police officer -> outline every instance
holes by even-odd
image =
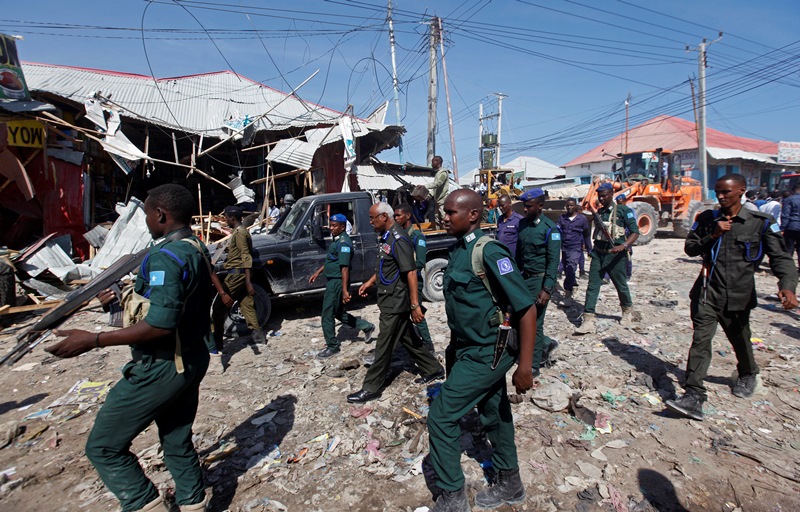
[[[597,188],[598,200],[601,206],[597,213],[611,237],[611,243],[606,239],[603,229],[594,220],[594,246],[590,255],[591,259],[582,324],[575,331],[579,334],[596,333],[595,311],[603,276],[607,273],[616,288],[622,309],[620,325],[627,326],[631,324],[633,303],[627,282],[626,269],[630,248],[639,236],[635,213],[628,207],[614,202],[612,183],[604,182]]]
[[[536,328],[536,308],[532,307],[534,301],[507,248],[498,242],[487,243],[483,248],[483,269],[493,289],[491,294],[482,280],[473,272],[472,252],[478,240],[486,235],[480,230],[483,205],[480,197],[474,190],[460,189],[449,196],[445,204],[445,230],[458,239],[450,250],[449,263],[444,276],[445,307],[451,333],[449,350],[455,350],[455,361],[438,396],[431,405],[428,420],[431,462],[437,476],[436,484],[442,492],[431,512],[466,512],[470,511],[461,463],[459,420],[477,405],[482,423],[493,448],[492,462],[499,475],[495,485],[478,493],[474,504],[483,509],[524,502],[525,490],[520,478],[514,434],[513,417],[506,387],[506,374],[516,361],[507,349],[494,358],[499,324],[497,314],[500,306],[494,302],[493,295],[513,312],[512,324],[517,324],[519,333],[519,364],[512,377],[512,382],[518,393],[523,393],[532,387],[532,367]]]
[[[430,190],[432,204],[435,208],[434,216],[437,227],[441,228],[443,224],[443,218],[444,214],[443,209],[444,202],[449,192],[449,170],[442,167],[443,161],[441,156],[436,155],[432,158],[431,165],[433,169],[437,171],[432,182],[425,186]]]
[[[411,240],[414,247],[418,285],[418,298],[421,298],[424,281],[422,272],[426,264],[427,252],[427,241],[425,235],[412,223],[413,207],[407,203],[403,203],[394,209],[394,221],[406,230]],[[435,351],[426,318],[413,326],[425,345],[431,352]]]
[[[577,283],[576,275],[578,271],[580,260],[583,255],[584,248],[590,253],[592,248],[590,223],[581,212],[575,199],[571,198],[566,200],[566,213],[560,216],[557,222],[562,238],[562,264],[565,276],[564,284],[565,294],[565,305],[572,305],[573,291]]]
[[[46,350],[59,357],[74,357],[90,350],[108,346],[131,345],[132,360],[122,368],[123,378],[112,388],[98,414],[84,451],[107,487],[119,500],[124,511],[164,512],[168,510],[154,485],[145,475],[136,457],[130,450],[131,442],[152,423],[156,422],[166,465],[174,479],[176,500],[182,511],[202,511],[206,506],[203,479],[198,457],[192,442],[192,425],[198,408],[199,386],[209,364],[209,355],[203,340],[210,335],[208,322],[197,321],[197,312],[210,310],[213,293],[207,254],[204,247],[191,234],[191,218],[195,202],[188,190],[178,185],[168,184],[150,190],[144,206],[147,226],[154,239],[167,237],[149,251],[136,279],[135,290],[140,296],[149,297],[149,310],[143,320],[121,330],[98,333],[75,330],[60,331],[55,334],[68,337]]]
[[[516,255],[516,248],[518,240],[519,228],[523,216],[513,210],[511,197],[507,195],[502,195],[498,200],[498,204],[501,214],[497,221],[497,240],[505,245],[509,250],[512,255]]]
[[[222,351],[225,318],[229,309],[235,301],[239,301],[241,311],[251,332],[252,341],[257,344],[266,344],[266,337],[260,326],[257,315],[254,298],[256,292],[252,282],[252,241],[250,233],[242,224],[243,210],[237,206],[227,206],[223,212],[227,225],[233,228],[227,249],[227,258],[223,266],[228,272],[223,281],[223,293],[220,293],[220,299],[214,302],[212,317],[214,329],[214,340],[217,351]]]
[[[327,282],[323,302],[321,318],[323,332],[327,348],[318,353],[317,357],[325,359],[340,352],[340,343],[336,336],[335,320],[339,320],[346,325],[364,332],[366,343],[370,343],[375,329],[374,325],[345,311],[344,307],[350,300],[351,296],[349,290],[349,270],[353,249],[352,241],[346,232],[347,218],[342,214],[335,214],[330,217],[330,228],[332,239],[325,262],[316,272],[309,277],[309,283],[313,283],[324,272]]]
[[[544,335],[543,331],[544,317],[553,289],[556,284],[561,247],[561,233],[555,222],[542,214],[545,197],[544,191],[540,188],[535,188],[524,193],[520,198],[524,205],[525,217],[520,223],[516,254],[516,261],[531,295],[535,299],[537,314],[537,341],[533,359],[533,375],[538,376],[541,363],[549,363],[552,352],[558,347],[558,342]]]
[[[785,252],[785,245],[776,221],[770,214],[745,209],[740,200],[746,189],[746,180],[741,174],[727,174],[716,181],[715,188],[720,210],[706,210],[699,215],[684,243],[687,256],[703,256],[703,267],[690,293],[692,318],[694,331],[686,369],[685,394],[680,398],[664,403],[668,408],[684,416],[697,420],[703,420],[703,403],[708,399],[703,382],[711,362],[712,352],[712,341],[717,329],[717,323],[721,325],[736,354],[738,377],[732,393],[741,399],[752,396],[756,388],[759,369],[753,354],[749,321],[750,311],[757,305],[754,278],[755,264],[764,253],[769,256],[771,269],[778,280],[778,295],[786,311],[797,307],[796,291],[798,275],[790,255]]]
[[[346,396],[349,403],[361,403],[378,398],[383,387],[393,354],[398,342],[402,343],[420,370],[422,375],[414,382],[426,383],[443,376],[444,370],[432,354],[423,345],[421,341],[413,339],[410,322],[419,323],[425,318],[419,303],[416,266],[413,247],[406,231],[393,220],[394,210],[386,203],[380,202],[373,205],[369,210],[370,221],[376,232],[380,234],[378,257],[376,261],[376,273],[358,289],[360,296],[366,297],[368,288],[378,283],[378,305],[380,312],[380,329],[376,344],[374,362],[368,369],[361,390]]]

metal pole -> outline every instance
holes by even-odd
[[[628,153],[628,143],[629,121],[629,105],[631,97],[629,92],[627,99],[626,97],[625,106],[625,140],[624,153]]]
[[[698,161],[701,178],[701,196],[703,201],[707,200],[708,178],[706,136],[706,42],[705,38],[698,48],[699,102],[698,125]]]
[[[392,64],[393,77],[394,95],[396,115],[396,122],[399,126],[401,122],[401,117],[399,93],[399,84],[397,76],[396,56],[395,47],[395,38],[393,29],[392,10],[392,4],[391,0],[388,0],[388,21],[390,41],[391,58]],[[398,147],[400,164],[404,165],[402,133],[398,138]]]
[[[430,73],[428,97],[428,129],[427,152],[427,162],[430,166],[436,151],[435,148],[437,98],[437,74],[438,70],[437,61],[437,51],[436,47],[438,30],[437,27],[436,18],[433,18],[430,23],[429,36],[429,67]]]
[[[483,144],[483,104],[481,101],[479,108],[479,169],[484,169],[483,160],[483,150],[482,152]]]
[[[501,148],[501,136],[502,114],[502,100],[507,96],[501,93],[495,93],[498,99],[498,115],[497,138],[497,149],[495,155],[495,167],[498,168],[501,166],[500,154]]]
[[[448,120],[451,149],[453,170],[454,178],[457,184],[459,177],[455,141],[454,130],[451,107],[447,72],[444,45],[444,35],[441,17],[438,21],[439,37],[442,63],[444,84],[445,88],[447,109]]]

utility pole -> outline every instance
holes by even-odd
[[[718,38],[710,43],[704,38],[696,49],[698,52],[698,97],[699,101],[697,129],[698,135],[698,164],[701,176],[701,196],[703,201],[707,200],[708,182],[708,167],[707,154],[706,131],[706,85],[707,47],[722,38],[723,34],[721,31]],[[686,50],[689,51],[688,45]]]
[[[396,122],[399,126],[401,122],[401,117],[399,93],[399,85],[397,73],[395,46],[395,40],[393,28],[392,11],[392,1],[388,0],[388,17],[387,15],[389,29],[390,45],[392,66],[393,78],[394,95],[396,115]],[[405,162],[403,154],[403,147],[402,134],[400,134],[398,138],[399,163],[404,166]]]
[[[628,153],[628,144],[629,122],[629,106],[631,98],[630,91],[625,101],[625,137],[624,154]]]
[[[500,155],[501,149],[501,142],[502,120],[502,103],[503,99],[508,96],[501,93],[494,93],[497,98],[498,104],[498,114],[497,137],[497,148],[495,156],[496,160],[495,167],[500,167],[501,163]]]
[[[454,131],[449,90],[444,44],[444,35],[441,18],[438,18],[439,37],[442,63],[444,84],[445,88],[450,141],[452,158],[452,162],[454,178],[457,184],[459,178]]]
[[[429,70],[430,76],[429,80],[428,103],[428,128],[427,151],[427,163],[431,166],[432,160],[436,153],[435,142],[437,118],[437,97],[438,81],[437,50],[436,46],[438,41],[438,27],[437,18],[433,17],[430,22],[429,35]]]

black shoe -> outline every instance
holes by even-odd
[[[379,392],[370,392],[363,389],[349,395],[346,398],[348,403],[362,403],[379,398],[381,396]]]
[[[519,469],[506,471],[504,470],[499,471],[497,480],[493,486],[478,493],[475,497],[475,506],[484,509],[493,509],[505,504],[511,505],[521,503],[525,500],[526,493],[519,475]]]
[[[317,354],[317,357],[321,359],[325,359],[335,355],[339,353],[341,349],[337,349],[327,348]]]
[[[552,358],[552,354],[555,352],[559,345],[559,342],[553,339],[550,345],[545,348],[543,353],[541,366],[548,368],[552,367],[556,363]]]
[[[441,368],[432,374],[425,376],[418,377],[413,381],[417,384],[426,384],[432,381],[441,379],[445,377],[445,369]]]
[[[442,491],[442,494],[438,497],[434,506],[431,510],[431,512],[470,512],[470,508],[464,486],[460,489],[452,492],[448,491]]]
[[[267,345],[266,335],[264,331],[260,330],[255,330],[251,331],[251,339],[254,344],[259,345]]]
[[[365,341],[364,339],[365,344],[369,344],[373,342],[374,340],[373,336],[376,329],[376,328],[373,324],[373,326],[363,331],[364,333]]]
[[[667,400],[664,405],[670,410],[688,418],[700,421],[703,421],[703,404],[705,401],[702,397],[697,394],[687,392],[680,398],[673,400]]]
[[[733,390],[733,395],[742,398],[748,398],[754,395],[757,383],[756,373],[739,376]]]

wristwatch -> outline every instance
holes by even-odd
[[[419,304],[411,304],[410,308],[412,311],[417,309],[418,307],[419,309]]]

